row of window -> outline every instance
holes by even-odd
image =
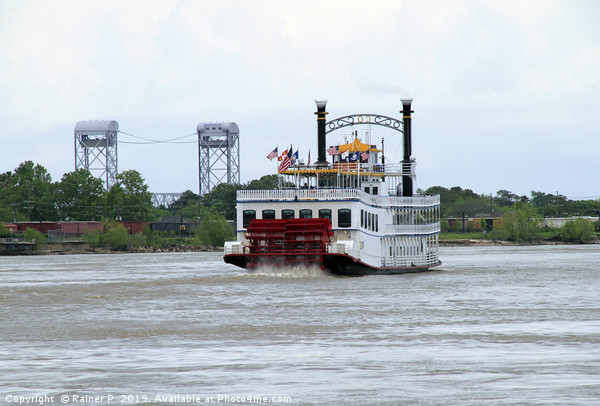
[[[361,209],[361,227],[366,229],[372,231],[378,232],[378,215],[365,211]]]
[[[351,209],[342,208],[337,210],[338,223],[338,227],[343,228],[351,227]],[[256,210],[243,210],[243,228],[247,228],[251,220],[256,218]],[[293,209],[281,209],[281,219],[294,219],[296,215],[296,211]],[[332,214],[332,209],[318,209],[318,218],[328,218],[333,225]],[[298,218],[313,218],[313,209],[300,209],[298,212]],[[262,219],[276,219],[276,214],[275,210],[270,209],[262,210]]]

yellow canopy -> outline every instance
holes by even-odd
[[[362,143],[360,139],[359,138],[355,138],[351,143],[343,144],[342,144],[338,146],[340,154],[341,153],[343,153],[349,150],[351,152],[358,152],[356,151],[363,152],[371,150],[370,145],[369,145]]]

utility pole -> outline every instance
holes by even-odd
[[[544,193],[542,197],[543,197],[543,210],[544,220],[546,217],[546,207],[547,197],[545,193]]]
[[[28,196],[27,203],[28,217],[28,221],[31,221],[31,214],[30,216],[31,210],[31,205],[30,207],[31,199],[31,190],[30,183],[31,182],[27,181],[27,192]]]

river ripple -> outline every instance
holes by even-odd
[[[93,404],[107,404],[107,395],[114,396],[110,404],[140,403],[144,400],[167,400],[163,404],[183,404],[181,396],[193,394],[203,401],[222,395],[230,396],[228,404],[252,404],[234,400],[236,396],[262,396],[296,405],[516,405],[600,405],[600,246],[473,247],[441,248],[442,267],[438,271],[419,274],[346,278],[329,276],[316,269],[269,270],[251,274],[223,263],[219,253],[134,254],[0,257],[0,404],[12,403],[18,396],[52,396],[56,405],[62,395],[70,404],[84,396],[106,396]]]

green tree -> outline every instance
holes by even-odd
[[[479,227],[481,231],[487,231],[487,225],[485,220],[482,216],[479,220]]]
[[[456,232],[462,232],[463,230],[463,225],[462,218],[456,218],[453,225],[453,231]]]
[[[104,234],[103,231],[99,230],[93,230],[89,232],[84,234],[83,237],[84,241],[94,250],[102,244],[102,239]]]
[[[515,204],[520,201],[526,201],[529,199],[525,196],[519,196],[507,190],[498,190],[496,195],[493,199],[493,203],[498,207],[503,207],[510,208]]]
[[[201,215],[201,221],[195,232],[195,236],[199,242],[205,245],[209,245],[215,247],[222,247],[226,241],[235,239],[235,237],[233,228],[221,214],[216,209],[212,208],[211,209],[203,208]]]
[[[121,173],[116,176],[117,181],[106,194],[106,199],[107,211],[111,218],[127,220],[140,221],[151,220],[153,215],[152,194],[149,189],[140,173],[134,170],[129,170]]]
[[[122,225],[114,221],[110,220],[105,220],[105,232],[101,239],[102,242],[109,247],[114,250],[127,250],[128,240],[129,236],[126,228]]]
[[[266,175],[257,180],[253,180],[244,185],[243,189],[250,190],[270,190],[278,188],[278,175]]]
[[[466,200],[461,199],[457,201],[451,206],[449,207],[447,211],[450,216],[457,217],[462,217],[463,213],[467,217],[472,217],[482,215],[480,214],[490,213],[490,202],[489,197],[476,197],[474,198],[469,198]]]
[[[446,218],[442,218],[440,222],[441,232],[449,232],[450,228],[449,224]]]
[[[174,216],[183,216],[184,219],[190,219],[194,221],[197,220],[200,215],[200,207],[202,200],[200,195],[196,194],[189,190],[182,193],[179,199],[174,202],[168,209],[169,215]]]
[[[568,221],[561,227],[559,235],[563,241],[568,242],[574,242],[585,243],[591,241],[593,237],[594,233],[594,228],[593,224],[589,220],[581,218],[576,218],[578,219]]]
[[[2,187],[0,194],[0,203],[3,207],[2,216],[5,217],[12,215],[13,218],[35,221],[50,220],[54,220],[58,219],[58,213],[56,208],[51,176],[44,167],[31,161],[25,161],[18,166],[14,172],[9,172],[5,173],[0,176],[0,183]]]
[[[467,221],[466,227],[466,231],[469,233],[471,233],[475,231],[475,226],[474,221]]]
[[[539,238],[539,234],[542,228],[543,223],[543,219],[538,213],[533,205],[529,202],[518,202],[503,214],[503,225],[502,227],[508,236],[508,239],[519,242],[532,241]]]
[[[212,191],[203,196],[203,204],[205,207],[212,208],[223,215],[226,219],[231,220],[235,219],[236,213],[236,209],[235,209],[237,197],[237,192],[238,188],[236,186],[226,183],[221,183],[212,189]]]
[[[567,199],[565,196],[558,194],[554,195],[541,192],[531,191],[531,202],[538,212],[545,217],[558,217],[567,213]]]
[[[567,215],[574,216],[597,216],[600,205],[600,200],[567,200],[566,211]]]
[[[8,228],[1,222],[0,223],[0,238],[9,236],[10,234],[10,232]]]
[[[31,228],[26,228],[25,232],[24,233],[24,237],[26,241],[34,242],[36,247],[40,244],[43,244],[46,240],[45,235],[39,231]]]
[[[68,220],[89,221],[100,217],[98,212],[103,203],[103,196],[104,192],[102,180],[91,175],[89,171],[84,169],[80,169],[75,171],[64,174],[60,182],[56,184],[56,197],[61,219]]]
[[[484,209],[482,208],[490,206],[483,201],[481,201],[481,196],[480,196],[469,189],[463,189],[459,186],[455,186],[449,189],[439,186],[434,186],[425,190],[425,194],[431,195],[438,194],[440,195],[441,210],[441,217],[452,216],[456,217],[461,216],[464,209],[466,216],[474,215]]]

